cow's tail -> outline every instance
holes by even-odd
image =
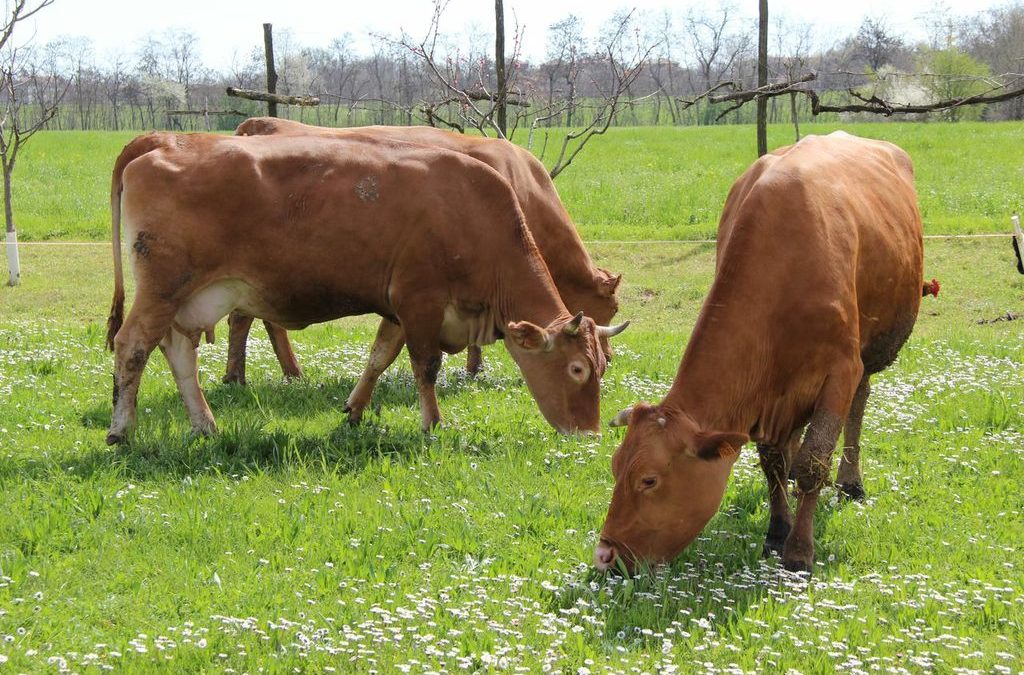
[[[113,262],[115,282],[112,304],[107,323],[106,347],[113,352],[114,346],[114,338],[122,326],[123,320],[125,295],[121,249],[121,197],[123,186],[122,179],[125,168],[133,160],[163,145],[166,137],[162,134],[153,133],[138,137],[125,146],[117,160],[113,171],[111,189],[112,241]]]
[[[937,298],[941,287],[940,283],[934,278],[929,282],[923,282],[922,291],[922,298],[931,295]]]

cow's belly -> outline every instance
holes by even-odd
[[[478,311],[459,310],[455,305],[448,305],[445,309],[440,336],[440,344],[443,351],[450,354],[461,351],[470,345],[482,346],[494,343],[498,338],[493,312],[488,308],[484,308]]]
[[[175,328],[188,335],[196,336],[201,333],[211,336],[216,323],[233,310],[237,310],[245,314],[270,321],[288,329],[300,329],[312,324],[346,316],[371,312],[361,302],[347,298],[338,294],[331,297],[299,298],[284,294],[267,294],[240,279],[223,279],[208,285],[190,296],[179,308],[175,316]]]

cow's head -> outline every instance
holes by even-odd
[[[599,432],[599,383],[608,362],[599,342],[602,337],[609,338],[623,331],[629,322],[613,327],[600,326],[580,312],[574,318],[558,320],[543,328],[528,321],[510,322],[505,333],[505,344],[519,367],[530,390],[542,413],[549,423],[562,433]]]
[[[612,499],[594,556],[595,566],[603,571],[615,567],[617,558],[630,570],[641,561],[660,562],[671,560],[693,541],[719,508],[730,471],[740,449],[750,438],[742,433],[701,431],[686,413],[667,411],[658,406],[640,404],[618,414],[612,426],[628,425],[626,435],[613,457],[612,467],[615,483]]]

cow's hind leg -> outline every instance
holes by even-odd
[[[285,378],[289,380],[301,378],[302,372],[295,355],[286,330],[268,321],[263,321],[268,336]]]
[[[795,469],[797,484],[800,493],[795,522],[784,546],[782,561],[786,570],[810,572],[814,561],[814,535],[813,520],[821,490],[829,480],[833,453],[845,420],[849,413],[853,396],[863,375],[863,366],[858,358],[836,366],[826,380],[817,401],[797,458]]]
[[[232,311],[228,316],[227,321],[229,330],[228,343],[228,352],[226,372],[222,382],[227,383],[236,383],[246,385],[246,356],[247,340],[254,318],[237,311]]]
[[[466,370],[469,375],[476,376],[482,369],[483,364],[481,347],[477,345],[469,345],[467,349],[467,355]]]
[[[796,430],[786,444],[778,445],[757,444],[760,463],[766,479],[769,496],[770,518],[762,553],[765,558],[775,554],[781,556],[785,542],[792,528],[792,517],[788,501],[788,477],[794,446],[799,444],[801,430]]]
[[[160,342],[160,348],[168,362],[180,394],[188,412],[193,432],[200,435],[209,435],[217,432],[215,420],[199,385],[198,379],[197,360],[198,343],[175,329],[171,329]]]
[[[854,396],[844,430],[843,439],[843,448],[837,476],[837,485],[840,491],[840,496],[850,499],[860,501],[865,498],[865,493],[860,465],[860,437],[862,424],[866,403],[870,393],[869,375],[865,374],[860,383]]]
[[[138,294],[132,308],[114,339],[113,409],[111,423],[106,440],[107,444],[112,445],[125,441],[128,433],[135,423],[136,415],[137,396],[142,373],[151,353],[170,328],[175,312],[174,306],[161,303],[150,303]]]
[[[369,403],[376,384],[382,373],[394,362],[405,343],[405,337],[401,326],[384,317],[381,322],[366,365],[360,378],[347,399],[344,410],[348,413],[349,422],[355,425],[359,422],[366,407]]]

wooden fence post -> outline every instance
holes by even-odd
[[[768,0],[759,0],[759,23],[757,89],[767,86],[768,65],[767,60],[768,24]],[[766,133],[767,119],[767,97],[759,96],[756,101],[757,109],[757,135],[758,157],[767,154],[767,137]]]
[[[266,70],[267,86],[267,92],[271,94],[276,94],[276,86],[278,78],[274,62],[272,30],[272,24],[268,23],[263,24],[265,51]],[[277,103],[272,100],[268,102],[268,116],[273,117],[277,117]]]

